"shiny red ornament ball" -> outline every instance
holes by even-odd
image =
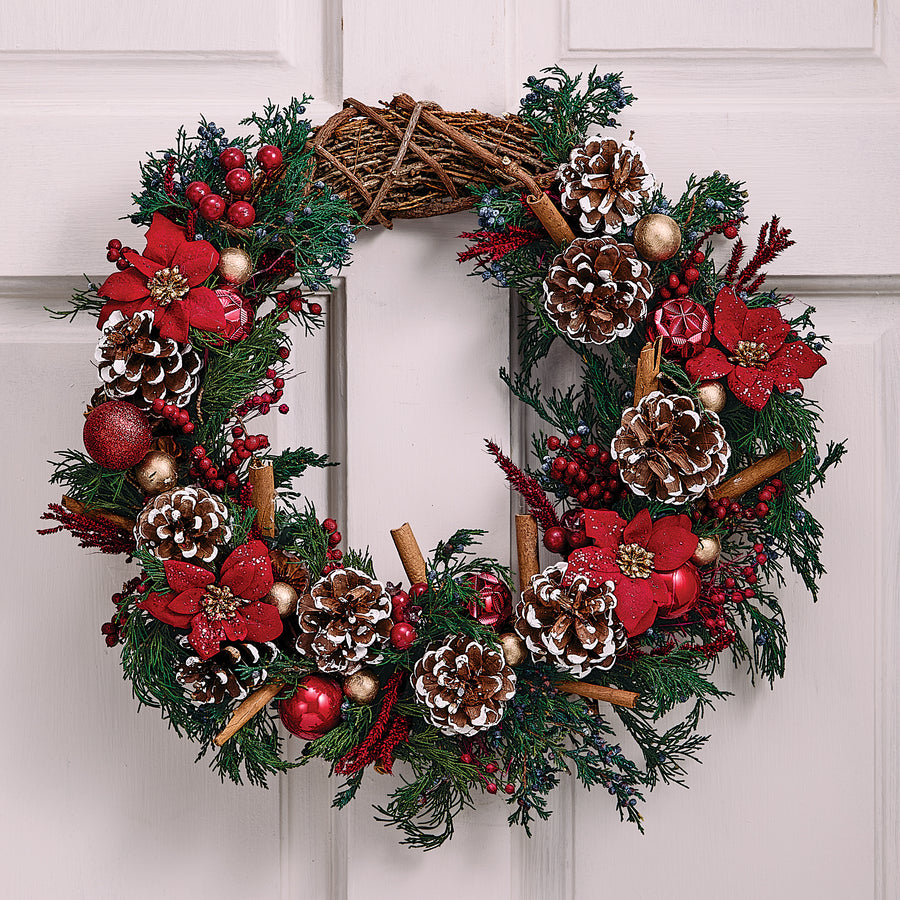
[[[554,526],[545,530],[543,541],[544,545],[550,552],[559,553],[566,547],[566,533],[563,528]]]
[[[136,406],[124,401],[109,401],[101,404],[91,411],[84,424],[83,439],[86,450],[93,460],[106,469],[117,471],[129,469],[141,461],[152,448],[152,435],[147,417]]]
[[[228,147],[219,154],[219,162],[222,167],[227,170],[234,170],[244,167],[246,163],[246,158],[244,153],[237,147]]]
[[[406,622],[401,622],[396,624],[391,628],[390,635],[390,640],[395,649],[404,650],[412,646],[417,637],[417,633],[414,627],[410,624]]]
[[[208,221],[216,221],[222,218],[226,209],[226,201],[219,194],[208,194],[199,201],[198,210],[201,216]]]
[[[310,675],[303,678],[292,697],[278,701],[278,713],[285,728],[293,734],[305,740],[313,740],[322,736],[338,724],[340,717],[343,694],[341,686],[336,679],[318,675]]]
[[[229,222],[236,227],[243,228],[250,226],[255,220],[256,213],[254,208],[249,202],[243,201],[236,201],[229,206],[227,217]]]
[[[252,177],[247,169],[241,168],[233,168],[225,175],[225,183],[229,191],[235,194],[242,195],[246,193],[252,185]]]
[[[667,572],[656,572],[657,577],[663,581],[668,589],[668,602],[659,604],[659,617],[667,619],[678,618],[692,608],[699,598],[701,587],[701,577],[696,567],[691,562],[686,562],[676,570]]]
[[[283,161],[283,156],[280,149],[272,145],[264,145],[257,151],[256,158],[258,163],[267,172],[279,167]]]
[[[500,626],[508,619],[512,611],[512,600],[510,592],[506,585],[495,576],[489,573],[477,573],[469,576],[465,579],[466,583],[475,590],[476,595],[467,605],[468,612],[483,625],[493,628]]]
[[[185,192],[185,196],[192,205],[196,207],[204,197],[210,194],[210,189],[209,185],[201,181],[194,181],[188,185]]]
[[[232,288],[221,288],[214,291],[222,306],[225,316],[226,327],[221,333],[228,341],[237,342],[246,338],[250,334],[254,316],[253,309],[248,299],[237,290]]]

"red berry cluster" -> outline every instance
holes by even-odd
[[[115,262],[117,269],[122,270],[126,269],[131,265],[124,256],[124,252],[134,252],[131,248],[123,246],[122,242],[117,239],[111,239],[107,245],[107,260],[111,262]]]
[[[705,261],[705,254],[699,250],[693,250],[683,262],[680,273],[673,273],[669,275],[666,283],[659,287],[658,292],[661,297],[666,300],[676,297],[682,297],[688,294],[694,285],[700,278],[699,266]]]
[[[156,398],[153,402],[151,408],[154,413],[170,422],[175,428],[179,428],[184,434],[192,434],[195,430],[195,425],[190,419],[190,415],[185,409],[181,409],[175,405],[170,403],[166,403],[162,398]]]
[[[725,498],[718,500],[714,499],[710,501],[708,511],[701,513],[698,509],[693,512],[694,521],[705,523],[712,519],[725,520],[729,518],[736,520],[742,519],[746,520],[761,519],[768,515],[770,502],[784,492],[784,485],[781,479],[775,478],[761,489],[756,503],[745,506],[736,500]]]
[[[340,562],[344,555],[337,545],[342,541],[342,536],[338,528],[337,522],[332,518],[327,518],[321,522],[322,529],[328,536],[328,542],[329,548],[326,552],[326,559],[330,561],[323,568],[323,574],[327,574],[336,569],[341,568]]]
[[[575,498],[582,507],[594,509],[613,506],[625,490],[624,484],[618,479],[618,463],[612,460],[609,452],[592,443],[585,444],[581,436],[576,434],[569,437],[564,445],[560,437],[552,436],[547,439],[547,448],[558,453],[551,461],[548,474],[551,479],[566,487],[571,497]]]
[[[294,287],[284,291],[279,291],[275,297],[276,306],[279,311],[278,316],[280,322],[287,322],[291,313],[298,314],[302,313],[304,298],[300,287]],[[309,302],[308,307],[309,314],[319,315],[323,312],[321,305],[316,302]]]
[[[264,416],[269,413],[273,404],[282,399],[285,379],[279,375],[275,369],[270,367],[266,372],[266,377],[272,382],[272,390],[268,390],[245,399],[235,410],[236,415],[241,418],[247,416],[253,409]],[[283,414],[287,414],[289,410],[288,404],[282,403],[278,406],[278,411]],[[284,359],[289,355],[288,347],[281,347],[278,354]]]
[[[480,758],[471,752],[462,752],[459,757],[462,764],[474,766],[478,771],[478,776],[486,791],[491,794],[495,794],[499,791],[497,773],[508,776],[508,772],[501,772],[500,767],[497,763],[493,762],[484,763]],[[512,794],[516,791],[513,783],[506,783],[503,789],[507,794]],[[472,750],[477,749],[472,746]]]
[[[128,616],[122,613],[122,608],[127,597],[135,593],[144,593],[148,590],[147,585],[141,582],[145,574],[142,572],[140,576],[131,579],[123,584],[121,591],[112,595],[111,600],[116,607],[116,611],[108,622],[101,625],[101,632],[105,637],[105,641],[108,647],[114,647],[123,640],[123,630],[127,623]]]
[[[231,196],[229,203],[219,194],[213,193],[207,183],[199,181],[190,182],[186,190],[186,197],[204,219],[216,222],[226,216],[229,223],[238,228],[246,228],[253,224],[256,218],[256,211],[251,203],[241,198],[253,188],[253,178],[246,166],[246,155],[237,147],[227,147],[219,154],[219,163],[226,172],[224,181]],[[263,171],[268,173],[279,167],[284,160],[280,149],[267,144],[257,151],[256,159]]]
[[[418,636],[415,626],[421,623],[422,617],[422,608],[417,601],[428,591],[427,583],[421,581],[411,586],[409,592],[402,590],[397,586],[390,584],[386,585],[391,599],[393,624],[389,636],[392,644],[396,649],[403,650],[408,649],[416,640]]]

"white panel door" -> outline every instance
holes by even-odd
[[[429,5],[407,0],[304,0],[85,3],[30,0],[0,7],[0,133],[8,154],[0,242],[0,370],[9,415],[0,453],[5,480],[0,528],[6,716],[0,751],[0,894],[15,898],[452,898],[758,898],[892,898],[898,896],[898,558],[896,444],[900,267],[893,224],[898,206],[898,38],[896,1],[835,0],[607,3],[596,0],[463,0]],[[123,215],[144,150],[168,145],[177,126],[204,114],[231,129],[249,109],[305,91],[317,95],[310,113],[321,122],[349,95],[371,103],[402,90],[452,109],[515,110],[526,76],[556,62],[570,69],[622,70],[640,101],[622,117],[671,193],[692,173],[721,169],[749,183],[751,229],[777,211],[799,242],[779,262],[782,285],[819,307],[819,329],[833,336],[835,351],[811,388],[826,408],[826,437],[850,436],[850,454],[817,502],[829,535],[824,557],[829,573],[818,608],[792,583],[785,596],[791,640],[787,678],[772,693],[720,672],[737,694],[708,720],[714,738],[690,776],[691,791],[661,787],[647,803],[647,836],[620,825],[603,800],[562,785],[551,822],[538,825],[531,841],[507,829],[505,804],[493,798],[460,818],[453,843],[425,856],[396,846],[396,835],[370,818],[390,782],[374,774],[351,809],[333,813],[324,769],[310,767],[273,781],[269,791],[223,785],[149,710],[140,716],[98,631],[125,567],[79,550],[68,537],[37,538],[39,510],[55,497],[43,459],[80,439],[80,403],[93,388],[91,327],[51,324],[40,308],[60,301],[82,273],[103,274],[107,239],[140,240]],[[402,576],[387,532],[408,519],[424,548],[461,526],[489,528],[488,552],[508,555],[510,495],[480,444],[486,435],[511,445],[518,419],[495,372],[509,359],[509,300],[457,268],[455,236],[473,223],[462,215],[398,225],[359,236],[355,260],[328,302],[329,332],[304,346],[306,375],[292,384],[294,410],[272,435],[276,446],[310,443],[344,458],[342,470],[312,486],[315,498],[345,521],[348,541],[371,546],[382,579]]]

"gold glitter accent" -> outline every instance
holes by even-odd
[[[638,544],[632,543],[618,547],[617,562],[622,572],[626,575],[633,578],[648,578],[653,570],[653,564],[654,554]]]
[[[730,358],[730,362],[742,366],[747,367],[764,368],[770,359],[770,354],[764,344],[752,341],[738,341],[735,348],[734,353]]]
[[[233,617],[236,609],[245,602],[240,598],[235,597],[231,589],[225,586],[209,585],[200,602],[210,620],[215,620]]]
[[[147,282],[151,297],[158,306],[165,307],[175,300],[179,300],[188,293],[190,287],[187,279],[180,272],[178,266],[159,269]]]

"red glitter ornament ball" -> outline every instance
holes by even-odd
[[[229,341],[234,342],[241,341],[249,335],[254,318],[253,309],[249,301],[238,291],[232,288],[221,288],[214,291],[222,306],[225,314],[226,325],[221,334]]]
[[[331,730],[339,721],[343,696],[342,687],[336,679],[317,675],[310,675],[303,678],[294,694],[290,697],[279,701],[278,710],[280,718],[286,729],[295,735],[306,740],[314,740]]]
[[[512,609],[512,598],[509,590],[501,580],[489,573],[477,573],[469,576],[464,580],[475,590],[476,595],[467,606],[468,612],[483,625],[494,628],[503,624],[510,616]]]
[[[554,526],[547,529],[544,534],[543,541],[544,545],[550,552],[559,553],[566,547],[566,533],[563,528]]]
[[[661,571],[656,573],[657,577],[663,581],[668,589],[668,602],[659,604],[659,617],[667,619],[678,618],[692,608],[699,598],[701,589],[701,577],[696,567],[688,561],[676,570],[667,572]]]
[[[152,437],[149,423],[144,413],[130,403],[123,401],[108,401],[94,408],[85,421],[83,436],[84,445],[91,458],[104,468],[116,471],[129,469],[141,461],[151,449]]]

